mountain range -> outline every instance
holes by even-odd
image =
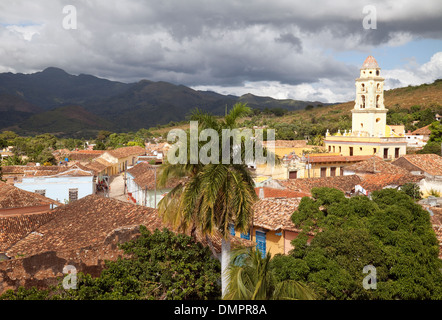
[[[242,96],[224,95],[209,91],[198,91],[185,86],[161,81],[157,82],[144,80],[134,83],[125,83],[109,80],[86,74],[72,75],[59,68],[50,67],[42,71],[31,74],[0,73],[0,130],[11,130],[21,134],[53,133],[59,136],[82,137],[93,137],[100,130],[109,130],[113,132],[126,132],[168,123],[172,121],[183,121],[195,107],[220,116],[237,102],[246,102],[251,107],[261,109],[281,108],[289,110],[298,110],[310,105],[324,104],[319,102],[292,100],[279,100],[268,97],[260,97],[248,94]]]

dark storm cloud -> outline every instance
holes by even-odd
[[[276,0],[272,1],[256,0],[252,1],[172,0],[166,1],[120,0],[70,1],[77,9],[78,30],[65,30],[60,26],[63,19],[62,9],[66,1],[56,0],[0,2],[0,71],[32,72],[50,66],[60,67],[72,73],[88,73],[123,81],[136,81],[143,78],[193,85],[241,86],[244,82],[273,81],[293,85],[304,83],[314,83],[324,78],[337,80],[353,79],[358,67],[335,60],[328,52],[353,50],[369,52],[371,48],[395,41],[405,34],[411,39],[420,37],[441,38],[441,1],[374,1],[378,19],[376,30],[365,30],[362,26],[364,1],[292,1]]]

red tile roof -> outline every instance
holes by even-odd
[[[349,166],[346,166],[344,170],[353,172],[358,173],[375,173],[396,174],[400,174],[404,175],[409,173],[408,171],[393,164],[387,162],[376,156],[370,156],[369,159],[357,163]]]
[[[106,151],[104,150],[84,150],[72,151],[64,149],[60,149],[53,152],[55,158],[59,161],[65,161],[63,160],[68,157],[69,161],[88,161],[100,156],[101,155]]]
[[[53,204],[58,205],[62,205],[59,203],[49,198],[43,196],[39,194],[22,190],[14,186],[5,183],[0,181],[0,209],[18,208],[27,207],[40,206]]]
[[[407,183],[417,183],[425,177],[419,175],[403,174],[391,174],[377,173],[364,176],[360,184],[363,188],[369,192],[375,191],[376,190],[380,190],[388,186],[401,186]]]
[[[118,228],[129,227],[144,225],[151,231],[169,226],[162,222],[156,209],[146,207],[95,195],[90,195],[62,207],[53,210],[54,218],[36,229],[10,247],[6,252],[9,257],[28,256],[50,251],[60,251],[99,246]],[[208,237],[217,251],[219,252],[221,247],[221,235],[217,232]],[[242,239],[231,237],[232,247],[243,245],[249,246],[255,243]],[[197,232],[196,236],[197,240],[207,245],[207,238]]]
[[[124,147],[112,150],[107,150],[106,152],[112,156],[119,159],[131,156],[145,155],[147,153],[146,152],[145,148],[137,146],[131,146],[129,147]]]
[[[291,190],[285,189],[281,189],[265,187],[259,187],[255,188],[255,193],[259,196],[261,191],[260,191],[262,188],[264,198],[279,198],[283,197],[290,198],[301,198],[305,196],[310,196],[310,194],[309,193],[299,192]]]
[[[270,230],[277,230],[281,229],[293,231],[301,231],[296,228],[291,220],[292,215],[298,207],[301,199],[299,198],[266,198],[260,200],[254,204],[254,215],[253,226],[260,227]]]
[[[324,155],[317,155],[319,156],[310,157],[309,160],[310,163],[319,163],[340,162],[345,162],[345,163],[361,161],[366,160],[372,157],[373,156],[347,156],[333,155],[335,156],[328,155],[330,156]]]
[[[413,135],[429,135],[431,134],[431,130],[429,129],[430,125],[426,125],[428,126],[425,126],[416,130],[411,133]]]
[[[27,214],[23,214],[11,216],[0,216],[0,253],[5,251],[14,244],[39,227],[53,219],[55,216],[54,211],[48,211],[50,212]]]
[[[360,184],[361,180],[360,176],[352,175],[342,176],[331,177],[317,178],[295,179],[285,180],[279,181],[280,185],[290,190],[298,192],[306,193],[310,193],[311,189],[315,187],[326,187],[335,188],[344,192],[350,192],[356,185]]]
[[[281,147],[298,148],[307,147],[307,141],[305,140],[275,140],[274,143],[275,147]],[[263,141],[263,146],[267,145],[268,141]]]
[[[434,176],[438,176],[442,175],[442,157],[436,154],[408,154],[403,156],[392,163],[395,164],[400,165],[405,167],[407,164],[403,164],[404,160],[413,166],[418,168],[422,171],[430,175]]]
[[[374,69],[379,68],[379,66],[376,60],[373,56],[372,57],[371,55],[367,57],[363,64],[361,69]]]
[[[155,190],[155,170],[157,175],[157,182],[158,180],[158,176],[161,169],[160,166],[153,166],[145,162],[141,162],[133,167],[127,171],[134,179],[135,183],[141,188],[149,190]],[[174,188],[180,181],[179,179],[170,179],[164,187],[166,189]]]

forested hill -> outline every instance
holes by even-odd
[[[72,75],[60,69],[51,67],[33,74],[20,74],[6,73],[0,74],[0,130],[12,130],[21,134],[52,133],[63,136],[88,136],[104,128],[116,132],[133,131],[171,122],[184,120],[191,110],[198,108],[220,116],[227,108],[239,101],[249,103],[253,108],[264,109],[300,110],[309,105],[320,105],[320,102],[289,100],[279,100],[268,97],[259,97],[249,94],[239,97],[231,95],[222,95],[214,92],[194,90],[185,86],[159,81],[142,80],[136,83],[125,83],[107,80],[86,74]]]

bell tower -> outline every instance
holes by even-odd
[[[384,136],[386,128],[386,115],[388,111],[384,105],[384,96],[383,91],[384,79],[380,75],[380,68],[377,62],[373,56],[368,56],[364,62],[360,70],[360,77],[356,79],[355,83],[356,89],[356,96],[354,109],[352,111],[352,132],[361,136],[374,137]]]

